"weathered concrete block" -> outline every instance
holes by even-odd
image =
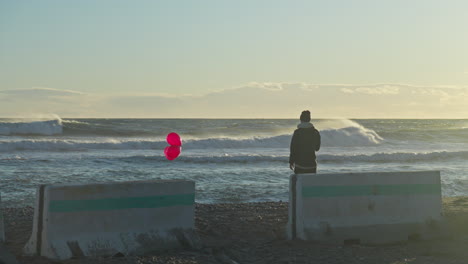
[[[0,264],[18,264],[18,262],[15,256],[8,250],[6,246],[1,243],[0,244]]]
[[[25,254],[35,254],[55,259],[67,259],[72,257],[89,256],[111,256],[116,254],[131,255],[140,255],[153,251],[168,248],[193,246],[197,238],[194,232],[194,199],[195,185],[194,181],[178,180],[164,180],[158,181],[65,185],[43,185],[38,188],[33,229],[33,233],[30,240],[25,247]]]
[[[423,239],[440,233],[444,228],[441,193],[440,171],[420,171],[416,172],[386,172],[364,173],[328,174],[306,174],[290,175],[290,203],[288,229],[288,235],[291,240],[295,238],[336,243],[350,242],[368,244],[380,244],[398,242],[414,237]]]

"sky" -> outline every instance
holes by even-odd
[[[78,1],[48,0],[0,0],[0,117],[28,117],[44,114],[55,114],[61,117],[208,118],[297,118],[302,110],[309,109],[315,118],[468,118],[468,22],[468,1],[460,0],[322,0],[267,0],[189,0],[179,1],[137,0],[82,0]]]

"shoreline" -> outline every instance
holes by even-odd
[[[455,263],[466,264],[468,257],[466,246],[468,239],[468,196],[443,197],[443,206],[448,228],[447,237],[423,241],[409,241],[391,245],[379,246],[353,245],[328,245],[315,242],[295,240],[291,241],[286,239],[286,224],[288,217],[288,202],[228,203],[206,204],[195,203],[195,227],[201,241],[201,246],[196,249],[176,249],[163,251],[147,256],[118,256],[103,258],[92,258],[72,259],[64,261],[54,261],[41,257],[34,257],[22,256],[22,249],[31,235],[32,221],[34,211],[33,207],[10,208],[2,208],[5,224],[6,248],[17,257],[19,263],[46,264],[53,263],[80,264],[95,263],[112,264],[135,263],[143,264],[176,263],[182,264],[195,263],[231,263],[316,263],[339,264],[357,263],[361,264],[386,264],[421,263],[438,264]]]

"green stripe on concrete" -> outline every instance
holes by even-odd
[[[306,186],[302,188],[302,197],[330,197],[353,196],[373,196],[380,195],[378,196],[387,195],[410,195],[433,194],[441,194],[441,188],[440,184],[398,184],[396,185],[358,185],[336,186]]]
[[[118,210],[137,208],[157,208],[175,206],[194,205],[195,194],[178,194],[176,195],[148,196],[142,197],[135,197],[113,198],[89,200],[56,200],[50,201],[49,208],[49,212],[67,212],[90,211],[95,211]]]

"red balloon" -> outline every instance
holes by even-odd
[[[173,132],[168,134],[166,139],[168,143],[172,146],[181,146],[182,144],[180,136],[176,133]]]
[[[181,151],[181,147],[179,146],[168,146],[164,149],[164,153],[167,159],[169,160],[173,160],[177,158],[180,155]]]

